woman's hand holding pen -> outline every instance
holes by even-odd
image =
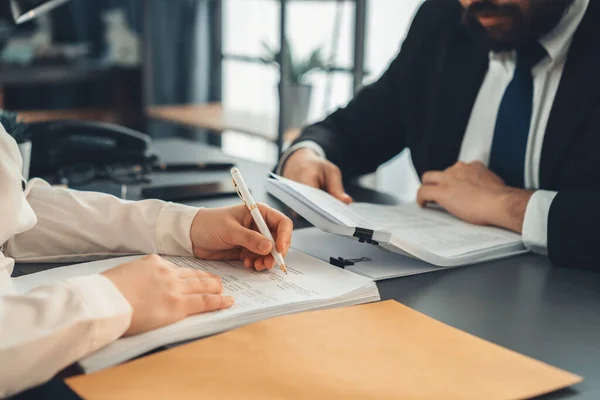
[[[191,233],[194,255],[200,258],[212,260],[243,260],[246,268],[254,268],[259,271],[273,268],[276,263],[271,253],[272,243],[259,233],[250,213],[244,205],[231,207],[215,209],[203,209],[199,211],[192,225]],[[293,227],[292,221],[280,212],[262,204],[258,204],[258,208],[274,237],[276,249],[285,257],[290,247]]]

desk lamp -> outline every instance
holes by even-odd
[[[16,23],[19,24],[26,22],[46,13],[71,0],[10,0],[11,9],[13,17]]]

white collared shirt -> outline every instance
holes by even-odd
[[[568,53],[573,37],[585,14],[590,0],[576,0],[557,26],[539,41],[549,54],[532,70],[534,81],[533,115],[527,147],[525,165],[525,186],[530,189],[539,189],[539,173],[541,154],[548,122],[564,69]],[[473,108],[459,154],[459,162],[481,161],[488,166],[498,111],[504,94],[513,77],[516,66],[515,59],[515,52],[490,53],[489,67]],[[550,206],[557,193],[543,190],[536,190],[528,204],[523,227],[523,240],[526,247],[536,253],[547,254],[547,228]],[[315,141],[298,142],[285,152],[280,161],[277,172],[281,174],[281,169],[289,155],[300,148],[309,147],[322,156],[326,157],[324,150]]]
[[[30,180],[23,191],[21,176],[22,160],[16,143],[0,125],[0,246],[5,250],[0,252],[0,399],[44,382],[72,363],[119,338],[129,327],[132,313],[131,306],[111,281],[100,274],[66,280],[56,284],[38,288],[27,294],[17,294],[13,289],[11,276],[15,260],[29,262],[52,262],[79,261],[117,255],[152,253],[182,255],[192,255],[190,228],[198,209],[154,200],[127,202],[108,195],[52,187],[40,179]]]
[[[586,12],[590,0],[576,0],[557,26],[540,40],[540,44],[546,49],[548,56],[535,66],[532,71],[534,82],[533,112],[526,152],[525,169],[525,188],[530,189],[539,189],[540,181],[540,163],[543,145],[548,122],[564,69],[572,39]],[[490,53],[489,68],[477,97],[459,154],[459,160],[464,162],[481,161],[488,166],[498,111],[505,91],[512,80],[516,67],[515,51],[506,53]],[[537,190],[528,204],[523,227],[523,240],[530,250],[543,254],[547,254],[547,225],[550,206],[557,192]]]

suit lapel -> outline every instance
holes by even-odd
[[[429,151],[425,168],[436,170],[443,170],[456,163],[467,126],[473,107],[489,65],[488,51],[473,35],[462,27],[458,27],[449,37],[445,52],[440,63],[439,95],[434,109],[430,135]]]
[[[548,127],[545,135],[540,165],[540,186],[544,189],[556,189],[553,185],[552,180],[579,134],[583,125],[597,103],[600,92],[600,48],[597,44],[600,36],[600,2],[591,0],[587,12],[572,42],[561,81],[556,96],[548,122]]]

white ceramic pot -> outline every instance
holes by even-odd
[[[287,84],[284,91],[284,114],[283,118],[285,130],[293,128],[300,128],[304,126],[307,121],[311,98],[312,90],[312,86],[310,85]]]

